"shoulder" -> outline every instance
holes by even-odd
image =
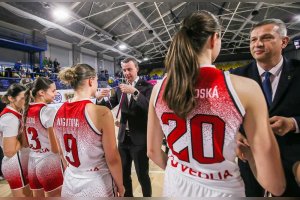
[[[141,86],[149,88],[153,88],[153,85],[150,83],[142,79],[139,79],[138,83],[136,84],[139,86]]]
[[[98,105],[92,104],[94,103],[90,103],[86,105],[87,110],[89,114],[98,115],[96,116],[103,117],[108,116],[110,113],[111,115],[111,113],[110,109],[105,106]]]
[[[239,76],[231,74],[230,77],[232,84],[237,94],[241,101],[244,106],[248,104],[247,102],[255,102],[257,97],[263,97],[263,94],[261,89],[258,83],[255,81],[249,78]]]
[[[300,60],[294,59],[286,59],[287,66],[288,64],[289,66],[294,68],[298,70],[300,69]]]
[[[0,119],[0,123],[2,127],[3,125],[5,126],[12,127],[17,125],[21,122],[20,121],[14,114],[10,113],[6,113],[2,115]]]
[[[248,64],[234,69],[230,72],[233,74],[239,75],[243,75],[249,72],[249,70],[256,66],[256,65],[255,61],[253,61]]]
[[[42,107],[40,112],[42,117],[48,118],[56,115],[56,112],[59,110],[57,109],[56,108],[49,105],[46,105]]]
[[[243,87],[249,86],[252,87],[259,87],[258,83],[252,79],[245,77],[239,76],[234,74],[230,74],[231,82],[232,80],[233,84],[237,84]]]
[[[8,121],[13,120],[18,121],[19,119],[12,113],[8,113],[10,112],[3,114],[0,119],[0,121],[3,121],[1,122],[5,121],[10,122]]]

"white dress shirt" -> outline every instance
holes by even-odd
[[[130,84],[131,86],[135,87],[135,86],[139,79],[139,76],[137,76],[135,80]],[[131,96],[133,94],[128,93],[127,96],[128,100],[128,104],[130,102]],[[134,96],[133,98],[136,102],[137,99],[138,98]]]
[[[271,73],[270,79],[272,90],[272,100],[273,102],[276,93],[280,78],[283,66],[283,57],[282,57],[278,64],[274,66],[271,70],[267,71]],[[265,70],[257,63],[258,70],[262,83],[264,80],[264,74]],[[299,133],[300,131],[297,123],[295,119],[293,118],[292,118],[294,122],[296,129],[295,133]]]

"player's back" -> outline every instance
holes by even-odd
[[[82,101],[70,102],[65,102],[59,109],[56,115],[54,122],[54,129],[65,157],[68,163],[68,168],[72,175],[76,177],[87,177],[96,175],[100,173],[109,173],[108,167],[106,163],[102,142],[102,134],[95,126],[92,121],[89,117],[86,109],[86,105],[93,102],[89,100],[80,100]]]
[[[26,120],[26,133],[30,149],[31,150],[30,155],[32,157],[43,157],[51,153],[50,143],[48,137],[48,133],[47,128],[45,124],[46,118],[53,118],[53,112],[47,112],[47,104],[43,103],[31,103],[29,105]],[[44,112],[46,111],[47,113]]]
[[[186,119],[179,118],[173,111],[169,109],[166,103],[163,99],[163,94],[166,84],[166,79],[162,81],[155,103],[155,109],[164,133],[167,139],[167,143],[170,149],[167,168],[174,170],[183,176],[190,180],[194,180],[208,188],[218,189],[218,191],[229,192],[234,191],[243,194],[243,184],[237,163],[235,161],[236,156],[235,152],[236,142],[235,140],[236,134],[242,122],[245,111],[231,83],[229,74],[225,73],[211,66],[200,67],[200,75],[196,83],[195,96],[197,100],[196,106],[188,115]]]

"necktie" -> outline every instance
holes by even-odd
[[[271,73],[266,71],[263,75],[264,75],[264,81],[262,83],[263,88],[266,98],[267,101],[269,106],[271,105],[272,101],[272,89],[271,85],[270,76],[272,75]]]
[[[128,93],[127,95],[128,101],[128,105],[130,102],[131,98],[131,94]],[[132,84],[129,85],[132,85],[134,88],[135,86],[135,81],[133,81]]]

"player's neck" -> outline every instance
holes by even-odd
[[[34,97],[34,103],[46,103],[44,98],[40,97],[36,97],[35,99]]]
[[[73,103],[74,101],[78,101],[86,99],[90,99],[91,98],[91,94],[90,96],[89,92],[82,90],[78,91],[75,91],[74,93],[74,97],[72,99]]]
[[[15,110],[19,112],[23,111],[22,110],[22,108],[18,108],[14,103],[10,103],[9,106]]]

